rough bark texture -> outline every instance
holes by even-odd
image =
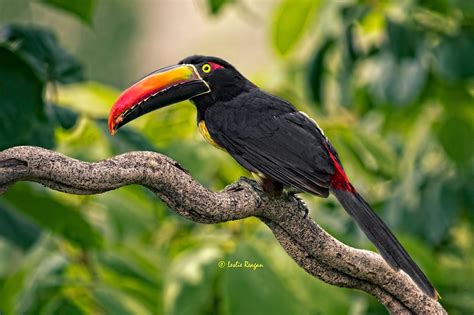
[[[211,192],[195,181],[178,163],[167,157],[153,152],[132,152],[94,163],[85,162],[70,158],[56,152],[36,147],[23,146],[13,148],[0,152],[0,194],[6,191],[10,185],[17,181],[31,181],[40,183],[52,189],[73,194],[98,194],[127,185],[138,184],[147,187],[179,214],[193,221],[209,224],[241,219],[253,216],[257,217],[269,227],[281,245],[297,264],[313,276],[333,285],[363,290],[377,298],[391,314],[447,314],[437,301],[425,295],[405,273],[392,269],[377,253],[352,248],[336,240],[304,213],[305,206],[296,198],[292,197],[273,198],[262,192],[252,181],[243,179],[220,192]]]

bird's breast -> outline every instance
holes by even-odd
[[[225,151],[225,149],[217,144],[212,138],[207,128],[206,124],[204,120],[200,120],[198,123],[198,127],[201,134],[206,141],[212,145],[217,148]]]

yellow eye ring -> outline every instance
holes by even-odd
[[[211,70],[211,66],[208,64],[204,64],[202,67],[202,71],[205,73],[209,73]]]

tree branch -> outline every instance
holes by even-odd
[[[10,185],[17,181],[31,181],[40,183],[52,189],[73,194],[96,194],[128,185],[137,184],[147,187],[179,214],[191,220],[201,223],[215,223],[246,218],[252,216],[257,217],[269,227],[285,251],[307,272],[327,283],[338,286],[363,290],[377,298],[391,314],[447,314],[438,302],[423,293],[405,273],[393,269],[376,253],[347,246],[332,237],[310,218],[305,217],[301,202],[297,198],[289,197],[273,198],[262,192],[252,181],[243,179],[220,192],[211,192],[195,181],[178,163],[163,155],[151,152],[132,152],[94,163],[85,162],[70,158],[56,152],[36,147],[23,146],[13,148],[0,152],[0,194],[6,191]]]

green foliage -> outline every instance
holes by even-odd
[[[3,28],[1,34],[0,43],[8,47],[18,55],[24,58],[34,70],[38,76],[43,82],[50,81],[56,81],[62,83],[71,83],[83,80],[82,67],[80,63],[60,46],[55,35],[49,30],[38,27],[28,27],[17,25],[11,25]]]
[[[14,210],[9,208],[5,205],[1,204],[0,207],[0,235],[20,248],[25,250],[31,247],[40,236],[41,232],[39,228],[29,220],[28,220],[19,214]]]
[[[474,135],[474,122],[472,117],[466,116],[463,117],[459,115],[448,114],[443,120],[438,131],[438,138],[446,153],[450,158],[460,166],[468,165],[471,161],[474,154],[474,147],[472,144],[472,138],[465,135]]]
[[[93,15],[95,8],[97,4],[97,0],[39,0],[39,1],[52,7],[54,7],[70,14],[74,15],[87,24],[92,24]]]
[[[300,1],[284,0],[279,6],[276,11],[273,26],[273,41],[276,49],[280,54],[285,55],[291,51],[305,33],[306,27],[311,21],[313,21],[318,11],[317,10],[321,3],[321,1],[309,0],[298,0]]]
[[[44,83],[35,74],[28,64],[19,56],[7,49],[0,46],[0,77],[3,78],[0,88],[0,98],[2,101],[2,115],[0,115],[0,149],[4,149],[9,147],[26,143],[42,146],[48,148],[52,148],[54,144],[53,131],[53,127],[45,111],[45,106],[43,98],[44,88]]]
[[[317,50],[314,54],[312,59],[309,63],[308,78],[308,88],[311,99],[315,104],[322,104],[324,95],[323,87],[322,83],[323,79],[322,77],[325,72],[323,68],[325,64],[325,59],[329,51],[334,44],[334,40],[330,38],[326,38],[321,46]]]
[[[473,295],[472,250],[474,214],[474,167],[472,139],[474,132],[473,8],[469,1],[414,1],[402,4],[394,1],[371,2],[295,1],[284,0],[276,4],[271,15],[268,41],[283,65],[278,85],[272,90],[316,118],[337,150],[352,181],[385,220],[444,297],[441,302],[451,314],[468,314],[474,312]],[[51,191],[30,183],[17,183],[0,198],[0,313],[5,314],[248,314],[380,314],[384,310],[376,300],[364,294],[327,285],[308,275],[292,261],[262,224],[254,219],[209,226],[195,224],[175,215],[149,191],[140,187],[127,187],[95,196],[75,196]],[[101,82],[86,81],[81,63],[60,45],[53,30],[30,25],[5,25],[0,32],[0,150],[17,145],[37,145],[53,149],[79,159],[94,161],[132,150],[152,150],[171,156],[207,187],[218,190],[247,173],[224,153],[209,146],[196,134],[195,111],[187,102],[145,116],[125,127],[113,138],[108,132],[105,118],[120,91]],[[336,237],[354,246],[369,247],[368,242],[332,198],[326,200],[304,196],[314,217]],[[91,25],[98,1],[77,1],[43,0],[44,4],[58,8]],[[224,10],[242,10],[244,4],[239,1],[207,0],[208,11],[217,19]],[[132,80],[115,65],[126,63],[125,53],[110,56],[110,51],[95,46],[93,56],[106,55],[119,61],[109,65],[116,75]],[[261,269],[219,268],[218,264],[246,260],[264,265]],[[115,20],[94,30],[97,35],[107,28],[123,22]],[[129,10],[125,2],[116,2],[113,10]],[[258,84],[266,89],[265,77]]]
[[[376,65],[379,69],[371,80],[370,92],[377,103],[385,104],[386,103],[397,105],[402,105],[411,104],[421,93],[426,83],[426,79],[427,75],[426,70],[419,60],[410,58],[402,58],[397,61],[397,57],[391,54],[380,55],[375,61]]]
[[[76,124],[79,118],[79,117],[78,113],[74,112],[74,111],[64,107],[55,106],[54,104],[53,109],[55,119],[61,128],[68,130],[73,129]]]
[[[47,192],[43,189],[38,191],[24,184],[18,184],[1,197],[4,201],[18,212],[24,214],[51,231],[59,234],[80,246],[87,248],[98,248],[101,244],[101,235],[96,231],[91,226],[78,209],[74,209],[73,205],[63,203],[53,198],[49,197]],[[28,198],[23,197],[28,195]]]
[[[474,54],[474,35],[472,32],[464,31],[456,36],[447,36],[436,48],[435,53],[438,60],[437,67],[438,73],[444,78],[448,80],[458,80],[472,78],[474,75],[474,66],[472,62],[465,62],[471,59]]]
[[[212,15],[216,15],[220,13],[220,12],[224,6],[233,2],[233,0],[207,0],[208,5],[210,12]]]
[[[77,119],[71,111],[63,110],[51,105],[43,98],[48,82],[72,83],[83,79],[82,68],[79,62],[58,45],[56,38],[52,32],[45,29],[15,25],[11,25],[3,28],[0,33],[0,75],[3,83],[0,87],[0,95],[3,103],[2,107],[4,114],[0,116],[0,149],[22,144],[29,144],[50,148],[54,147],[54,128],[57,124],[67,129],[72,128]]]
[[[239,268],[234,270],[226,270],[222,276],[220,291],[223,296],[223,314],[229,314],[242,315],[254,312],[255,306],[260,304],[259,308],[259,312],[263,314],[301,314],[305,308],[300,302],[295,293],[291,291],[280,276],[273,270],[271,261],[250,246],[241,245],[231,254],[225,257],[228,262],[232,263],[237,261],[242,262],[242,257],[251,262],[256,262],[263,265],[262,268],[254,271]],[[262,303],[262,301],[273,301],[270,303]]]

